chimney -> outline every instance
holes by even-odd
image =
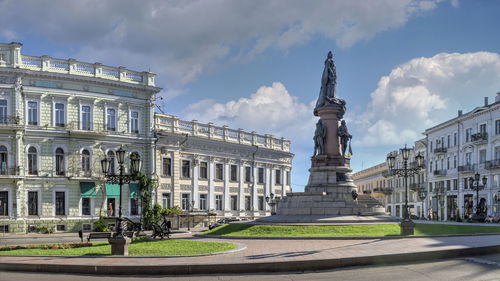
[[[499,102],[500,100],[500,92],[497,92],[495,99],[495,102]]]
[[[484,105],[485,107],[488,106],[488,97],[484,97]]]
[[[462,110],[458,110],[458,115],[459,117],[462,116],[463,112],[462,114]]]

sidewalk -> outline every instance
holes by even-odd
[[[36,271],[41,272],[61,272],[105,274],[201,274],[224,273],[298,271],[328,269],[339,267],[362,265],[385,264],[448,258],[494,253],[500,253],[500,233],[499,235],[426,238],[404,238],[396,240],[386,239],[344,240],[293,240],[285,239],[279,240],[261,239],[255,240],[247,239],[243,240],[233,239],[227,241],[246,245],[244,250],[210,256],[178,257],[34,257],[0,256],[0,270]],[[196,238],[189,234],[180,237],[205,241],[221,241],[221,239]]]

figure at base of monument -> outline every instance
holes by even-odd
[[[314,151],[313,156],[325,154],[325,146],[326,128],[320,119],[316,124],[316,128],[315,133],[313,138],[314,140]]]
[[[352,154],[351,146],[350,145],[350,141],[352,138],[352,136],[348,131],[345,120],[341,120],[341,125],[338,129],[338,137],[340,138],[340,142],[342,150],[342,155],[345,157],[350,157]],[[346,156],[347,148],[349,148],[348,153]]]

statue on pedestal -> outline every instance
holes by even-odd
[[[318,121],[316,125],[316,128],[314,136],[314,152],[313,156],[324,154],[325,154],[325,144],[326,132],[327,128],[326,127],[322,122],[323,121],[319,120]]]
[[[352,138],[352,136],[348,131],[345,120],[342,120],[341,122],[341,126],[338,128],[338,132],[337,132],[339,139],[340,137],[340,142],[342,149],[342,154],[345,158],[345,156],[351,157],[349,156],[352,155],[352,151],[350,145],[350,141]],[[346,155],[347,148],[349,142],[349,155]]]
[[[321,81],[321,86],[319,95],[314,111],[314,115],[318,117],[317,110],[318,108],[328,104],[336,104],[340,105],[345,109],[345,101],[336,97],[336,79],[337,77],[336,72],[336,68],[333,59],[333,55],[330,50],[326,59],[323,73]]]

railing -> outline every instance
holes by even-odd
[[[413,183],[409,184],[409,189],[413,191],[418,191],[424,189],[424,184],[422,183]]]
[[[472,172],[476,170],[476,164],[465,164],[467,165],[458,166],[458,171],[461,172]]]
[[[448,152],[447,151],[447,148],[443,147],[438,147],[440,148],[435,148],[434,151],[435,154],[444,153]]]
[[[0,116],[0,127],[3,126],[20,125],[20,117],[18,116],[9,116],[3,115],[5,116]]]
[[[19,175],[19,169],[15,168],[12,168],[0,167],[0,176],[6,176]]]
[[[231,129],[226,126],[216,126],[211,123],[205,124],[198,123],[196,120],[190,121],[181,120],[174,116],[157,114],[155,117],[155,127],[157,131],[161,131],[175,133],[187,134],[191,136],[195,136],[227,142],[251,145],[282,151],[289,152],[290,150],[290,141],[286,140],[283,138],[276,138],[271,135],[261,135],[254,132],[246,132],[241,129]]]
[[[476,141],[478,142],[487,141],[488,139],[488,134],[485,132],[481,133],[479,133],[473,134],[471,136],[471,141],[476,142]]]
[[[434,170],[433,173],[434,176],[446,176],[447,172],[446,170]]]
[[[129,83],[151,86],[155,86],[154,82],[155,74],[148,72],[137,72],[121,67],[117,67],[105,66],[99,63],[92,63],[80,62],[73,59],[69,59],[65,60],[52,58],[47,56],[38,57],[34,56],[21,55],[22,61],[20,67],[23,68],[32,70],[62,73],[93,77],[111,80],[121,81]]]
[[[496,159],[494,160],[486,161],[485,164],[485,169],[493,169],[500,168],[500,159]]]

